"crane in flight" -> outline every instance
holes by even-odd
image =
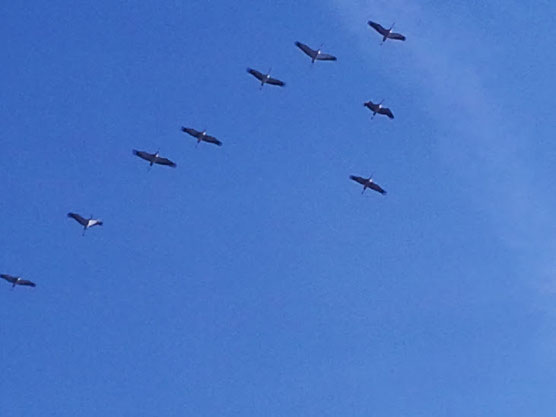
[[[197,145],[202,141],[214,144],[218,146],[222,146],[222,142],[217,139],[213,136],[207,135],[206,130],[200,131],[198,131],[194,129],[185,127],[181,127],[181,130],[186,133],[196,138],[197,140]]]
[[[154,164],[158,164],[175,168],[177,165],[172,161],[159,155],[159,151],[153,154],[143,151],[133,149],[133,154],[149,162],[151,168]]]
[[[368,108],[373,114],[371,118],[375,118],[374,117],[377,113],[383,115],[385,115],[391,119],[394,119],[394,116],[390,109],[386,107],[383,107],[382,104],[384,100],[383,100],[379,103],[374,103],[371,101],[364,103],[364,106]]]
[[[384,28],[383,26],[378,23],[369,20],[368,25],[374,29],[380,34],[383,36],[382,42],[381,45],[388,39],[405,41],[406,40],[405,36],[399,33],[392,32],[392,30],[394,26],[394,24],[388,29]]]
[[[327,61],[335,61],[338,59],[334,56],[329,54],[322,53],[321,49],[315,50],[304,44],[300,42],[296,41],[295,44],[302,51],[311,58],[313,64],[316,60]]]
[[[372,174],[369,178],[359,177],[361,176],[350,175],[350,179],[362,185],[363,185],[362,195],[364,193],[367,188],[369,188],[380,193],[381,194],[386,194],[386,191],[372,180]]]
[[[102,226],[103,224],[102,220],[98,219],[94,219],[92,215],[87,219],[76,213],[70,212],[67,215],[67,217],[72,218],[77,221],[77,222],[83,226],[83,231],[82,235],[84,235],[87,229],[99,225],[97,226]]]
[[[17,285],[34,287],[37,285],[36,284],[28,280],[23,279],[20,277],[13,276],[8,274],[0,274],[0,277],[5,280],[11,283],[13,288]]]
[[[284,82],[278,79],[270,77],[270,72],[271,72],[270,68],[267,74],[263,74],[260,72],[256,70],[251,68],[247,68],[247,72],[252,75],[256,78],[261,82],[260,87],[261,90],[264,85],[264,84],[268,84],[282,87],[286,85],[285,84]]]

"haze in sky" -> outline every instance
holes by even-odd
[[[292,2],[258,1],[74,2],[56,0],[4,3],[0,17],[3,58],[0,67],[2,129],[0,271],[35,281],[37,288],[0,286],[0,417],[175,416],[364,417],[553,416],[556,399],[556,311],[554,188],[555,127],[553,121],[556,5],[552,2],[478,1],[339,0]],[[295,46],[296,40],[339,57],[337,61],[314,63]],[[366,22],[371,19],[404,34],[408,40],[385,42]],[[200,143],[180,130],[182,126],[205,130],[222,141],[222,147]],[[132,149],[162,154],[178,167],[152,166],[132,154]],[[249,66],[286,82],[286,87],[263,86],[245,71]],[[82,236],[82,227],[66,216],[69,211],[104,221]],[[365,191],[348,176],[372,176],[388,194]],[[370,100],[388,105],[396,118],[374,117],[362,104]]]

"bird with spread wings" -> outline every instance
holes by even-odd
[[[267,74],[263,74],[260,72],[256,70],[251,68],[247,68],[247,72],[256,78],[261,82],[260,88],[263,89],[261,88],[265,85],[263,84],[268,84],[282,87],[285,86],[285,82],[282,81],[278,79],[270,77],[270,69]]]
[[[372,175],[368,178],[360,177],[361,176],[350,175],[350,179],[362,185],[363,185],[362,195],[366,189],[369,188],[381,194],[386,194],[386,191],[372,180]]]
[[[374,29],[380,34],[384,37],[383,38],[382,43],[383,43],[388,39],[404,41],[407,40],[405,36],[399,33],[392,32],[393,26],[395,25],[393,25],[388,29],[384,28],[383,26],[378,23],[369,20],[368,25]]]
[[[392,112],[389,108],[381,106],[383,101],[379,103],[374,103],[371,101],[364,103],[365,108],[366,107],[373,113],[372,118],[378,113],[378,114],[385,115],[391,119],[394,119],[394,116]]]
[[[173,167],[173,168],[177,166],[174,162],[166,158],[160,157],[158,151],[153,154],[143,151],[133,149],[133,154],[149,162],[151,167],[153,164],[157,164],[166,166]]]
[[[13,288],[17,285],[34,287],[37,285],[36,284],[28,280],[23,279],[20,277],[13,276],[8,274],[0,274],[0,278],[1,278],[11,283]]]
[[[329,54],[322,53],[321,49],[315,50],[304,44],[300,42],[296,41],[295,44],[298,48],[311,58],[313,64],[316,60],[325,61],[335,61],[338,59],[334,56]]]
[[[208,135],[206,130],[202,131],[198,131],[192,128],[182,127],[181,126],[181,130],[186,133],[196,138],[197,140],[197,144],[198,144],[202,141],[214,144],[218,146],[222,146],[222,142],[213,136]]]

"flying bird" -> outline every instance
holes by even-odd
[[[299,48],[307,55],[312,59],[312,63],[313,63],[317,60],[328,61],[336,61],[337,59],[334,55],[326,54],[322,53],[320,47],[318,50],[314,50],[308,46],[300,42],[296,41],[295,45]]]
[[[371,21],[369,19],[368,24],[370,26],[383,36],[383,38],[382,43],[383,43],[388,39],[405,41],[406,37],[403,35],[399,33],[392,32],[392,31],[394,24],[388,29],[385,28],[379,24]]]
[[[386,191],[373,181],[371,176],[368,178],[364,178],[359,176],[351,175],[350,174],[350,179],[362,185],[363,185],[362,195],[366,189],[369,188],[382,194],[386,194]]]
[[[207,135],[206,130],[202,131],[198,131],[194,129],[185,127],[182,127],[181,130],[186,133],[196,138],[197,140],[197,145],[202,141],[220,146],[222,145],[222,142],[217,139],[213,136]]]
[[[102,220],[98,219],[93,219],[93,218],[92,214],[88,219],[86,219],[80,215],[72,212],[67,213],[67,217],[72,218],[77,221],[77,222],[83,226],[83,231],[82,235],[84,235],[86,230],[94,226],[102,226],[103,224]]]
[[[28,280],[22,279],[21,277],[17,277],[7,274],[0,274],[0,277],[11,283],[13,288],[17,285],[34,287],[37,285],[36,284]]]
[[[252,75],[256,78],[261,82],[260,88],[261,90],[265,83],[266,84],[274,85],[283,87],[285,84],[284,82],[275,78],[271,78],[270,75],[270,69],[267,74],[263,74],[255,69],[247,68],[247,72]]]
[[[364,106],[368,108],[372,113],[373,111],[372,119],[377,113],[380,114],[385,115],[391,119],[394,119],[394,116],[390,109],[382,106],[382,102],[385,100],[383,100],[379,103],[374,103],[371,101],[364,103]]]
[[[158,151],[153,154],[143,151],[139,151],[134,149],[133,154],[141,158],[150,162],[151,168],[155,164],[163,165],[173,167],[178,166],[174,162],[166,158],[160,157]]]

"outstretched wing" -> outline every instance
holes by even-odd
[[[247,72],[255,77],[261,81],[263,81],[264,78],[267,78],[262,73],[254,69],[248,68],[247,67]]]
[[[405,41],[406,39],[407,38],[403,35],[399,33],[390,33],[388,36],[389,39]]]
[[[147,152],[135,150],[134,148],[133,153],[133,154],[143,159],[148,161],[152,161],[154,157],[154,154],[151,154]]]
[[[181,130],[186,133],[194,137],[197,137],[202,133],[194,129],[190,128],[182,127]]]
[[[217,146],[221,146],[222,144],[223,143],[214,137],[209,135],[206,135],[202,137],[202,139],[203,141],[217,145]]]
[[[267,83],[272,85],[281,86],[281,87],[285,86],[285,83],[283,81],[273,78],[268,78],[266,82]]]
[[[17,280],[17,285],[27,286],[36,287],[36,285],[35,283],[28,280],[19,280],[18,282]]]
[[[334,56],[329,54],[325,54],[321,53],[322,54],[318,54],[316,58],[317,60],[328,61],[335,61],[338,59]]]
[[[354,181],[360,183],[358,184],[365,185],[367,183],[367,179],[364,178],[359,176],[350,175],[350,179]]]
[[[12,276],[8,274],[0,274],[0,277],[6,280],[11,283],[13,283],[17,281],[17,277]]]
[[[72,218],[82,225],[85,226],[88,224],[88,220],[84,218],[78,214],[77,213],[69,212],[67,215],[67,217]]]
[[[371,101],[367,101],[369,102],[364,103],[364,106],[371,110],[372,112],[376,111],[376,109],[377,105]]]
[[[158,157],[154,162],[157,164],[173,167],[173,168],[177,166],[174,162],[166,158]]]
[[[394,119],[394,115],[393,114],[389,108],[388,108],[383,107],[378,110],[379,113],[388,116],[390,119]]]
[[[382,194],[386,194],[386,191],[383,189],[377,184],[373,182],[372,181],[369,185],[368,183],[368,187]]]
[[[385,36],[388,32],[388,30],[384,28],[384,27],[377,23],[369,20],[368,23],[369,27],[370,26],[382,35]]]
[[[295,44],[298,48],[299,48],[306,54],[310,57],[313,58],[317,55],[317,51],[316,51],[312,49],[308,46],[300,42],[296,41]]]

